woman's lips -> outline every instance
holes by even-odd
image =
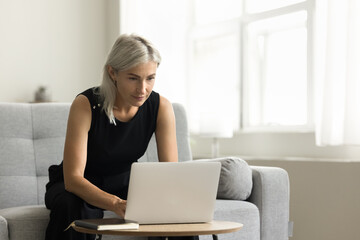
[[[145,99],[145,96],[133,96],[137,101],[141,101]]]

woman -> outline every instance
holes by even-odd
[[[175,119],[171,103],[165,98],[152,90],[155,82],[156,72],[161,60],[160,54],[149,41],[139,36],[133,35],[123,35],[118,38],[109,54],[107,61],[104,67],[103,81],[100,87],[88,89],[77,96],[72,104],[69,115],[64,151],[64,161],[58,166],[50,166],[49,171],[50,180],[46,187],[45,201],[47,208],[51,209],[50,220],[46,233],[46,240],[63,239],[94,239],[94,235],[84,235],[73,230],[63,231],[74,219],[96,218],[103,218],[103,210],[109,210],[124,218],[126,207],[126,201],[131,164],[139,159],[145,152],[151,137],[155,132],[159,162],[177,161],[177,150],[175,126]]]

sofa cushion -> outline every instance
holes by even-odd
[[[239,158],[233,157],[227,157],[225,158],[208,159],[196,160],[199,161],[212,161],[221,163],[221,171],[218,189],[217,198],[219,199],[246,200],[250,196],[252,189],[252,172],[246,161]]]
[[[28,139],[32,139],[33,137],[32,118],[31,107],[29,104],[15,103],[1,103],[0,126],[0,136],[3,138],[13,138]]]
[[[6,219],[4,218],[0,215],[0,239],[4,240],[8,240],[8,228]]]
[[[33,205],[38,203],[37,191],[37,178],[34,176],[0,176],[0,208],[7,208],[16,206],[21,205]]]
[[[241,223],[245,226],[239,231],[232,233],[223,234],[219,235],[219,239],[225,239],[248,240],[260,240],[260,222],[259,211],[256,205],[252,203],[246,201],[230,200],[217,200],[215,206],[214,219],[221,221],[232,221]],[[205,236],[200,236],[200,240],[210,240],[212,239],[211,235],[203,235]]]
[[[49,216],[50,210],[46,209],[44,205],[36,205],[32,206],[28,206],[16,207],[12,208],[0,209],[0,216],[4,217],[7,221],[9,232],[9,236],[11,240],[36,239],[45,239],[45,230],[47,226],[49,220]]]

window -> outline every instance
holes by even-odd
[[[224,2],[197,0],[194,9],[195,21],[192,39],[196,46],[193,50],[193,59],[201,59],[201,68],[195,60],[192,82],[204,82],[211,83],[208,94],[213,95],[216,88],[217,92],[223,91],[225,98],[216,100],[222,107],[217,107],[222,115],[227,116],[224,112],[231,112],[234,118],[233,127],[236,131],[240,126],[244,130],[303,130],[313,128],[312,99],[313,85],[311,77],[311,58],[312,36],[311,32],[312,20],[312,6],[311,1],[295,0],[256,0],[236,1],[228,0]],[[199,101],[192,100],[199,104],[191,106],[200,111],[208,111],[199,105],[204,106],[204,101],[211,102],[214,98],[201,96]],[[211,77],[202,72],[210,70],[213,74],[209,73],[213,79],[222,80],[219,82],[211,82]],[[209,44],[209,37],[214,44],[203,51],[197,50]],[[234,41],[219,43],[233,34]],[[198,93],[199,86],[195,86],[193,91]],[[212,8],[218,9],[217,14],[213,14]],[[220,78],[223,71],[229,74]],[[212,102],[209,107],[217,106]],[[234,36],[238,36],[237,43]],[[230,33],[225,33],[227,28]],[[191,113],[197,113],[194,109]],[[230,48],[234,51],[225,50]],[[219,61],[225,59],[229,61]],[[232,93],[236,97],[231,97]]]
[[[121,0],[121,32],[137,32],[152,40],[159,48],[165,60],[159,71],[156,89],[172,100],[186,105],[191,132],[200,133],[204,122],[210,121],[222,123],[232,130],[261,130],[288,131],[313,129],[313,98],[312,59],[312,33],[314,0],[182,0],[157,0],[150,3],[145,0]]]
[[[312,45],[311,35],[308,30],[308,16],[309,14],[307,2],[286,6],[281,8],[253,14],[249,14],[245,13],[244,17],[243,30],[244,37],[243,54],[244,71],[243,72],[243,114],[243,129],[280,130],[310,129],[313,124],[312,103],[312,92],[313,84],[311,80],[311,73],[308,68],[310,62],[311,54],[308,50]],[[257,10],[250,3],[251,10]],[[275,5],[282,1],[273,1]]]

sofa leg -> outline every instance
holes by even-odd
[[[218,236],[215,234],[211,235],[213,236],[213,240],[218,240]]]
[[[101,240],[102,239],[102,235],[101,234],[97,234],[95,238],[95,240]]]

